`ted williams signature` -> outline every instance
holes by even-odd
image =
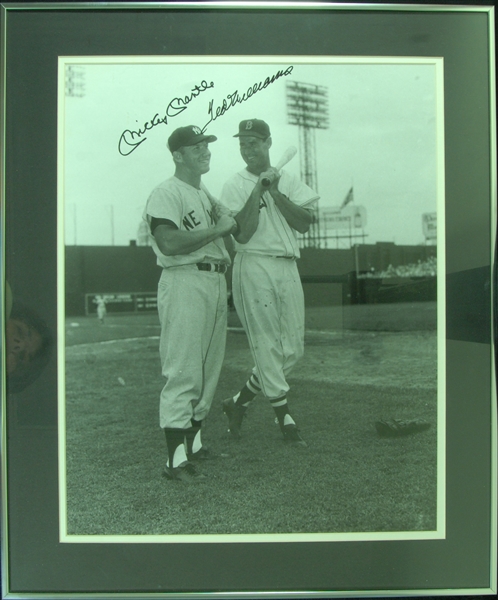
[[[187,109],[190,102],[196,98],[203,92],[215,86],[214,82],[207,83],[204,79],[199,85],[194,86],[190,94],[182,98],[176,97],[170,101],[163,114],[157,113],[139,129],[135,130],[125,129],[119,138],[118,151],[123,156],[128,156],[148,139],[144,135],[158,125],[168,125],[169,120],[177,116]],[[207,113],[210,118],[202,128],[202,132],[206,131],[209,124],[225,114],[231,108],[248,100],[255,94],[265,89],[280,78],[290,75],[294,69],[292,65],[283,70],[277,71],[274,75],[267,77],[263,80],[252,85],[245,91],[241,93],[237,90],[227,95],[216,108],[213,98],[209,101]]]

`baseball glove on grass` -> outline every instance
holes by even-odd
[[[379,436],[386,437],[398,437],[412,434],[427,430],[430,426],[430,423],[421,418],[419,418],[408,420],[395,419],[375,421],[375,427]]]

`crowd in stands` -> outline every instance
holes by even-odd
[[[417,277],[432,277],[437,275],[437,257],[430,257],[424,261],[419,260],[415,263],[405,265],[401,265],[394,267],[390,264],[387,269],[382,271],[377,271],[373,270],[370,272],[362,273],[357,277],[364,278],[395,278],[404,277],[408,278]]]

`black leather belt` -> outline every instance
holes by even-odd
[[[227,269],[227,265],[225,264],[213,263],[196,263],[196,265],[199,270],[206,271],[222,273],[226,273]]]

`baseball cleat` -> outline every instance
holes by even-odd
[[[188,453],[187,457],[189,461],[197,461],[201,462],[207,460],[211,460],[216,458],[216,455],[212,452],[205,446],[201,446],[201,447],[197,452],[193,453]]]
[[[417,418],[418,419],[407,420],[395,419],[375,421],[375,427],[379,436],[386,437],[398,437],[424,431],[430,427],[430,423],[423,419]]]
[[[228,420],[229,429],[228,430],[234,438],[239,439],[240,437],[240,431],[242,423],[243,418],[245,414],[246,408],[235,404],[233,401],[233,398],[224,399],[222,408],[225,415],[227,416]]]
[[[300,436],[298,428],[295,424],[284,425],[283,430],[284,442],[294,445],[303,447],[307,447],[307,444]]]
[[[199,483],[206,480],[206,476],[202,474],[197,473],[195,466],[191,462],[186,462],[175,468],[171,468],[166,465],[163,472],[163,476],[167,479],[173,481],[180,481],[186,483]]]

